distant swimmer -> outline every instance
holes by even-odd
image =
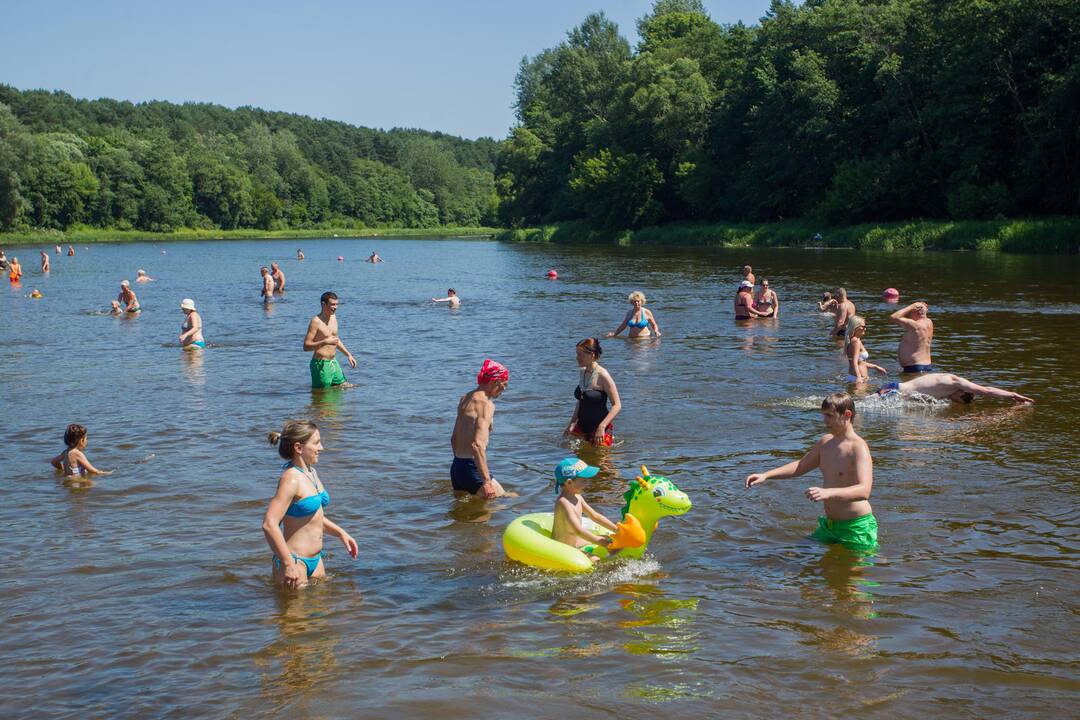
[[[460,306],[460,300],[454,288],[449,288],[447,291],[447,297],[441,298],[431,298],[432,302],[439,303],[448,303],[450,307],[454,308]]]
[[[41,271],[44,273],[50,273],[50,260],[48,255],[46,251],[40,251],[41,259]]]
[[[450,471],[452,487],[455,493],[481,494],[486,500],[507,494],[501,484],[492,477],[487,458],[486,451],[493,423],[495,408],[494,400],[501,396],[508,386],[509,374],[507,367],[486,358],[477,376],[477,386],[459,399],[456,418],[451,438],[451,444],[454,456]]]
[[[898,350],[898,360],[904,373],[926,373],[933,372],[931,353],[931,347],[934,331],[933,321],[928,317],[928,307],[925,302],[919,301],[891,314],[890,319],[902,326],[903,331]]]
[[[792,478],[820,468],[824,480],[823,487],[809,487],[805,493],[808,500],[824,503],[824,516],[820,517],[817,528],[810,537],[824,543],[838,543],[857,551],[873,551],[877,545],[877,522],[869,502],[873,480],[872,458],[867,443],[857,435],[852,423],[855,413],[854,401],[847,393],[834,393],[823,400],[821,411],[827,432],[801,459],[763,473],[750,474],[744,482],[748,489],[769,480]]]
[[[736,320],[746,320],[761,317],[766,317],[766,314],[756,310],[753,306],[753,297],[752,299],[753,286],[749,280],[745,280],[741,282],[734,300],[734,311]]]
[[[117,302],[124,305],[124,309],[127,314],[132,315],[139,313],[141,309],[136,295],[131,288],[128,280],[123,280],[120,285],[121,289],[117,298]]]
[[[320,296],[321,312],[311,319],[303,342],[304,351],[314,352],[309,364],[312,389],[335,387],[345,384],[346,380],[336,356],[338,350],[345,354],[351,367],[356,369],[357,361],[344,345],[338,336],[339,325],[336,313],[339,303],[338,297],[335,293],[327,291]]]
[[[646,302],[646,297],[642,291],[633,291],[627,298],[632,307],[626,314],[622,322],[615,331],[607,333],[607,337],[616,337],[625,329],[629,329],[628,337],[633,338],[654,336],[658,337],[661,335],[658,325],[652,312],[644,307]]]
[[[60,255],[62,251],[60,245],[55,245],[55,254]]]
[[[277,262],[271,262],[271,277],[273,278],[274,286],[274,292],[283,293],[285,288],[285,276]]]
[[[75,255],[75,251],[72,244],[68,246],[68,251],[67,255],[70,257],[74,257]]]
[[[30,297],[34,299],[39,299],[43,297],[43,294],[35,287],[30,294]]]
[[[756,278],[754,274],[750,265],[744,265],[741,269],[741,273],[743,277],[744,281],[749,282],[752,289],[756,284]]]
[[[302,249],[297,248],[297,260],[301,261],[305,259],[305,256],[302,250]]]
[[[753,305],[754,309],[762,313],[764,317],[778,317],[779,311],[779,303],[778,298],[774,290],[770,287],[768,279],[763,279],[760,290],[755,294]]]
[[[575,345],[576,359],[580,372],[579,382],[574,390],[575,408],[564,433],[583,436],[595,445],[611,447],[614,442],[613,420],[621,410],[621,401],[615,382],[607,370],[598,364],[602,351],[598,338],[586,338]]]
[[[906,382],[896,382],[888,383],[878,390],[878,395],[887,395],[893,393],[907,395],[916,393],[942,400],[948,399],[953,402],[967,404],[972,402],[976,396],[981,396],[1011,400],[1016,403],[1035,403],[1032,399],[1014,392],[990,386],[982,386],[954,374],[946,373],[927,373]]]
[[[835,318],[832,334],[836,337],[844,337],[846,332],[846,326],[849,319],[856,315],[856,308],[853,302],[848,299],[846,289],[842,288],[835,288],[834,295],[836,303]]]
[[[862,342],[865,332],[865,320],[860,316],[854,316],[848,322],[845,337],[845,352],[848,362],[848,368],[847,383],[858,383],[865,382],[868,378],[868,368],[872,368],[886,375],[889,371],[878,365],[867,362],[869,355]]]
[[[9,280],[13,283],[18,283],[23,275],[22,269],[17,257],[12,256],[8,268]]]
[[[89,460],[83,452],[87,445],[88,431],[84,426],[77,424],[70,424],[64,434],[65,450],[51,460],[50,463],[68,477],[81,477],[89,474],[104,475],[109,475],[112,471],[104,471],[96,468]]]
[[[382,258],[377,254],[374,250],[366,261],[366,262],[373,263],[379,263],[384,262]]]
[[[181,333],[179,337],[179,342],[184,349],[206,349],[206,344],[202,332],[202,320],[200,315],[197,311],[193,299],[186,298],[179,304],[186,317],[181,327]]]
[[[275,581],[291,588],[307,586],[311,580],[326,577],[323,555],[323,535],[328,533],[339,538],[352,559],[358,556],[358,543],[345,531],[325,515],[325,508],[330,504],[330,496],[315,470],[323,447],[318,427],[310,421],[287,421],[280,432],[271,432],[267,435],[269,443],[276,446],[280,457],[288,461],[280,475],[277,489],[268,506],[262,527],[267,542],[273,553],[273,574]]]
[[[138,269],[137,272],[136,283],[143,283],[150,282],[154,280],[154,278],[148,276],[144,269]]]
[[[268,303],[272,301],[274,289],[274,280],[268,268],[264,266],[260,268],[262,280],[262,285],[260,293],[264,303]]]

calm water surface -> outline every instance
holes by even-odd
[[[0,516],[10,555],[0,592],[0,716],[7,717],[658,717],[1005,717],[1068,714],[1080,690],[1077,655],[1080,393],[1080,258],[964,254],[883,255],[845,251],[604,249],[516,246],[474,241],[403,241],[382,239],[96,245],[54,260],[50,278],[31,269],[21,288],[0,291],[0,342],[6,497]],[[845,362],[813,300],[842,283],[867,319],[870,359],[894,369],[898,333],[876,295],[887,285],[929,302],[937,330],[934,358],[941,368],[1037,398],[1034,408],[981,400],[969,407],[861,401],[856,425],[873,450],[881,552],[868,560],[805,540],[820,508],[802,496],[818,476],[742,490],[745,475],[794,459],[823,432],[817,409],[824,394],[844,387]],[[573,410],[574,342],[616,327],[633,289],[644,290],[664,332],[661,342],[606,341],[604,359],[624,398],[617,448],[581,454],[604,469],[586,496],[612,516],[639,463],[675,481],[695,502],[690,514],[664,521],[645,559],[574,579],[541,574],[504,560],[500,533],[515,515],[551,508],[553,465],[571,451],[559,435]],[[329,581],[290,597],[274,589],[260,523],[282,462],[264,438],[287,417],[313,418],[327,447],[318,466],[332,497],[328,515],[359,539],[358,561],[327,537]],[[490,503],[456,501],[449,492],[450,436],[455,405],[486,355],[505,361],[513,376],[499,402],[489,453],[495,477],[520,496]],[[349,390],[312,393],[301,338],[326,288],[341,295],[342,338],[360,360]],[[67,488],[48,465],[70,421],[88,425],[91,461],[116,472],[89,489]],[[782,300],[781,318],[741,327],[730,318],[737,268],[745,261],[770,280]],[[143,267],[158,280],[136,288],[145,311],[133,321],[103,315],[121,280]],[[186,354],[175,347],[183,296],[197,300],[210,349]],[[258,300],[259,265],[279,260],[288,278],[286,299],[265,309]],[[452,284],[464,299],[459,311],[428,303]],[[375,247],[388,262],[374,266],[360,262]],[[20,248],[25,268],[37,267],[36,253]]]

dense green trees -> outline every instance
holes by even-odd
[[[1078,214],[1080,205],[1080,3],[1071,0],[839,0],[775,1],[758,26],[720,26],[708,18],[700,0],[659,0],[638,25],[641,42],[633,51],[604,15],[591,15],[560,44],[522,62],[516,81],[518,124],[502,147],[495,170],[501,222],[515,227],[577,219],[601,229],[622,229],[671,220],[761,221],[803,217],[836,224],[921,217],[988,218],[1003,215]]]
[[[213,229],[357,226],[434,227],[440,225],[476,226],[496,223],[497,200],[493,173],[499,145],[491,139],[469,141],[439,133],[408,130],[377,131],[324,120],[247,108],[232,110],[208,104],[130,103],[111,100],[79,101],[63,93],[18,90],[0,84],[0,229],[93,227],[166,231],[182,227]]]

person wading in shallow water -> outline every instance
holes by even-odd
[[[931,346],[935,326],[928,316],[928,307],[925,302],[919,301],[891,314],[890,319],[903,327],[903,332],[898,349],[898,360],[904,373],[922,373],[933,372],[931,353]]]
[[[460,398],[451,441],[454,457],[450,471],[453,490],[457,493],[481,494],[486,500],[507,494],[502,486],[491,475],[486,453],[490,433],[493,428],[494,402],[507,388],[509,381],[509,372],[502,364],[486,358],[477,376],[477,387]]]
[[[333,387],[345,384],[346,380],[336,356],[338,350],[345,354],[351,367],[356,369],[357,361],[344,345],[338,336],[339,325],[336,313],[339,303],[338,297],[334,292],[323,292],[321,299],[321,312],[310,320],[303,344],[304,350],[314,352],[309,365],[313,389]]]

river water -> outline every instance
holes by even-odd
[[[383,238],[93,245],[0,293],[0,339],[6,499],[0,511],[9,558],[0,591],[0,717],[259,717],[768,717],[1007,717],[1060,714],[1077,698],[1078,524],[1080,258],[969,254],[873,254],[850,251],[572,248]],[[894,370],[898,334],[877,294],[888,285],[929,302],[936,327],[934,360],[943,370],[1033,396],[1033,408],[982,399],[966,407],[875,399],[860,402],[856,425],[875,457],[873,503],[880,526],[880,553],[867,559],[805,539],[820,509],[802,496],[817,475],[742,489],[745,475],[797,458],[823,431],[818,408],[823,395],[844,387],[845,364],[814,302],[823,290],[842,283],[867,319],[870,359]],[[644,291],[664,333],[660,342],[604,341],[604,360],[623,396],[616,448],[581,454],[604,469],[586,494],[594,506],[616,518],[625,484],[642,462],[677,483],[695,503],[687,516],[664,519],[646,557],[578,578],[545,575],[504,560],[500,532],[518,514],[551,509],[554,463],[572,452],[560,435],[573,409],[575,341],[616,328],[634,288]],[[292,596],[274,588],[260,523],[282,462],[264,436],[292,416],[318,422],[326,448],[318,467],[332,498],[327,514],[359,539],[357,561],[327,537],[329,580]],[[510,366],[511,387],[499,400],[489,454],[494,476],[520,496],[489,503],[456,501],[449,492],[450,436],[456,402],[487,355]],[[352,389],[312,393],[301,337],[326,288],[340,294],[341,337],[360,360]],[[87,489],[67,487],[48,465],[70,421],[89,426],[89,459],[114,473]],[[781,318],[738,326],[729,308],[744,261],[778,290]],[[208,351],[188,354],[176,348],[183,297],[194,297],[204,319]],[[135,320],[104,315],[121,279],[132,279],[144,267],[156,282],[135,286],[145,311]],[[279,260],[289,282],[284,300],[265,309],[259,300],[259,265]],[[429,303],[452,284],[464,298],[459,311]],[[24,267],[36,267],[35,252],[20,248]],[[376,247],[386,263],[360,262]]]

